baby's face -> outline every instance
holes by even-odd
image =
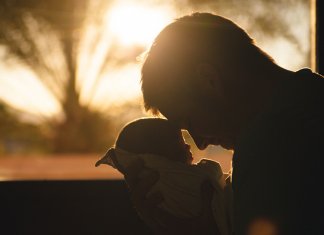
[[[190,145],[185,142],[183,138],[182,137],[183,144],[184,158],[185,163],[190,164],[192,164],[193,158],[192,156],[192,152],[189,150],[191,149]]]
[[[179,161],[183,163],[190,164],[192,164],[193,159],[192,154],[190,150],[190,145],[186,143],[182,135],[181,131],[179,131],[179,134],[178,134],[176,139],[174,140],[176,141],[174,145],[170,149],[172,160]]]

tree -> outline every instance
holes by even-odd
[[[24,152],[37,152],[46,151],[50,146],[48,145],[43,137],[43,134],[39,125],[24,122],[18,118],[16,114],[19,111],[10,107],[4,103],[0,100],[0,156],[3,154],[8,154]],[[34,138],[30,138],[31,135]]]
[[[60,120],[51,120],[50,125],[52,129],[52,148],[54,152],[90,152],[102,150],[113,141],[113,137],[116,133],[107,114],[94,110],[89,103],[81,102],[80,95],[82,90],[79,83],[82,71],[80,67],[80,53],[87,25],[96,24],[100,26],[103,20],[104,10],[108,8],[107,1],[95,1],[91,3],[87,0],[49,0],[45,1],[35,0],[19,0],[13,1],[5,0],[0,2],[0,44],[5,45],[7,50],[8,60],[14,58],[30,68],[47,89],[60,104],[62,112]],[[112,57],[116,58],[113,50],[106,49],[105,55],[97,68],[95,81],[93,85],[92,91],[109,65]],[[103,40],[103,31],[97,29],[88,48],[90,54],[97,50],[100,40]],[[130,60],[129,54],[119,58],[119,62],[124,63]],[[135,53],[143,49],[139,47]]]

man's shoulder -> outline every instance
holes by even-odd
[[[312,96],[317,99],[317,96],[324,96],[324,77],[321,75],[317,73],[313,72],[309,69],[305,68],[300,70],[296,72],[294,77],[289,85],[294,89],[295,89],[302,94],[307,94],[308,92],[308,99]]]
[[[296,75],[302,78],[312,78],[319,79],[317,78],[322,78],[324,77],[320,74],[312,71],[312,70],[308,68],[304,68],[302,69],[301,69],[297,71],[296,70]]]
[[[323,196],[321,188],[323,159],[324,151],[324,119],[323,110],[324,80],[321,76],[306,70],[295,72],[295,77],[283,85],[281,89],[274,98],[274,102],[259,117],[242,137],[234,152],[233,161],[233,176],[234,204],[236,208],[236,216],[246,219],[265,215],[283,219],[287,226],[291,224],[293,230],[299,221],[317,228],[318,222],[322,218]]]
[[[249,164],[254,160],[256,165],[260,160],[273,159],[282,161],[285,160],[288,162],[293,159],[295,154],[300,155],[300,151],[306,152],[308,148],[313,148],[318,150],[320,146],[324,145],[323,137],[319,137],[319,133],[324,133],[324,80],[322,76],[313,72],[307,68],[296,72],[294,77],[282,85],[274,96],[271,104],[265,108],[261,114],[254,120],[246,131],[239,137],[235,156],[239,154],[243,163],[246,158]],[[234,157],[234,162],[239,159]]]
[[[303,69],[296,72],[294,77],[288,82],[275,99],[276,99],[276,106],[279,108],[275,114],[278,118],[279,122],[282,122],[285,126],[293,128],[297,126],[306,128],[309,123],[316,124],[320,126],[324,121],[324,114],[323,110],[324,102],[324,78],[322,75],[313,72],[309,69]]]
[[[307,122],[315,116],[323,118],[322,114],[323,114],[322,108],[324,105],[324,77],[321,75],[313,72],[309,69],[304,68],[296,72],[293,77],[284,81],[274,94],[271,103],[265,108],[257,121],[257,128],[262,129],[261,127],[267,127],[277,129],[283,134],[286,128],[293,128],[297,125],[301,125]]]

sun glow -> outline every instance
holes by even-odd
[[[30,71],[26,68],[22,67],[18,67],[14,69],[5,66],[0,63],[0,72],[1,76],[0,81],[0,101],[2,99],[13,107],[17,108],[20,110],[24,110],[29,113],[37,115],[41,115],[45,117],[51,117],[60,112],[61,108],[59,104],[51,94],[46,89],[40,81],[36,79],[35,75]]]
[[[118,40],[125,45],[138,44],[146,46],[150,44],[161,29],[170,22],[171,16],[171,10],[167,8],[159,7],[146,6],[142,5],[129,5],[116,5],[108,14],[107,20],[109,29]]]
[[[107,73],[107,77],[101,80],[97,90],[93,99],[92,105],[99,110],[108,106],[108,107],[113,104],[118,105],[122,103],[126,100],[131,100],[135,98],[140,96],[141,92],[140,83],[140,70],[136,64],[130,64],[121,68],[117,68]]]

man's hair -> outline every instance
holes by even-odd
[[[115,143],[115,147],[120,148],[133,153],[140,154],[153,154],[166,156],[170,156],[171,152],[169,151],[175,150],[177,145],[179,144],[179,137],[181,137],[181,130],[165,119],[157,118],[142,118],[131,122],[125,125],[119,134]]]
[[[195,73],[196,66],[200,63],[208,63],[216,66],[219,65],[229,71],[234,70],[240,70],[249,65],[257,65],[274,64],[273,59],[255,45],[253,39],[241,28],[231,21],[223,17],[207,13],[194,13],[194,14],[182,17],[165,27],[156,38],[146,56],[142,69],[142,78],[141,76],[143,98],[146,111],[150,111],[154,114],[158,114],[161,102],[166,102],[166,99],[173,99],[181,96],[181,93],[188,92],[188,85]]]

